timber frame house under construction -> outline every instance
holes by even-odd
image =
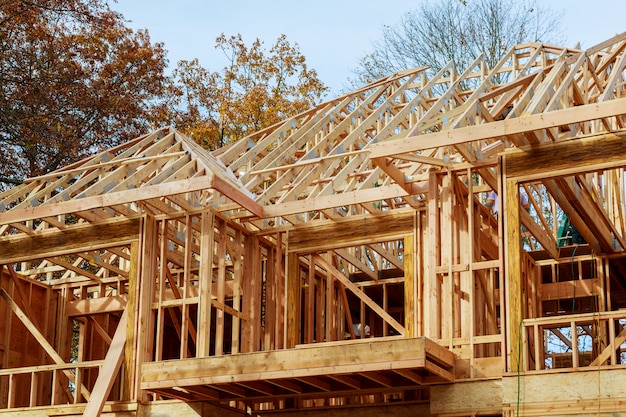
[[[436,73],[421,67],[392,75],[210,153],[172,128],[163,128],[0,193],[0,416],[242,416],[351,416],[472,416],[623,415],[626,411],[626,33],[584,51],[532,43],[517,45],[493,68],[479,58],[458,74],[450,64]],[[584,240],[573,245],[568,226],[572,224]],[[491,209],[484,204],[491,191],[500,196]]]

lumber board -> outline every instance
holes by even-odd
[[[597,357],[589,366],[603,365],[608,360],[618,347],[622,345],[626,339],[626,328],[620,332],[620,334],[615,337],[603,351],[599,353]]]
[[[258,217],[264,218],[263,207],[255,201],[243,191],[236,188],[227,181],[219,176],[215,175],[212,178],[212,188],[213,188],[251,212]]]
[[[300,335],[300,317],[301,285],[300,268],[299,255],[296,253],[289,253],[287,260],[287,272],[286,295],[286,309],[285,307],[287,333],[286,336],[286,348],[293,348],[298,343]]]
[[[130,253],[129,284],[128,291],[127,309],[133,318],[127,321],[126,328],[126,351],[124,355],[124,372],[123,397],[130,399],[136,398],[135,379],[136,371],[135,366],[136,360],[136,342],[137,328],[136,324],[137,320],[137,311],[139,307],[138,290],[140,278],[140,268],[139,264],[141,257],[139,253],[140,249],[140,245],[139,241],[131,242]]]
[[[404,326],[407,337],[417,337],[419,330],[417,326],[419,305],[418,302],[418,290],[417,275],[415,267],[415,239],[413,234],[409,234],[404,237],[403,253],[404,267],[404,301],[405,321]]]
[[[330,274],[336,278],[348,289],[354,294],[377,314],[387,323],[391,325],[400,335],[405,335],[406,331],[404,327],[387,312],[369,297],[359,288],[346,277],[343,273],[339,271],[330,264],[322,257],[318,255],[313,255],[315,262],[320,264]]]
[[[215,219],[212,213],[204,211],[202,215],[201,220],[201,231],[200,244],[201,258],[205,261],[200,264],[199,279],[199,284],[198,327],[198,339],[196,356],[200,357],[209,355],[211,330],[211,317],[212,281],[212,277],[214,249],[215,242],[214,235],[214,225]]]
[[[84,410],[83,417],[99,417],[102,410],[113,385],[116,377],[120,370],[123,361],[126,338],[128,310],[125,310],[122,314],[110,346],[105,357],[105,365],[101,368],[94,386],[88,403]]]
[[[303,213],[313,211],[319,211],[327,209],[338,208],[355,204],[362,204],[380,201],[380,200],[397,198],[409,195],[407,191],[398,184],[392,184],[374,188],[364,189],[303,199],[283,203],[276,205],[268,205],[263,207],[263,217],[268,218]],[[425,192],[426,181],[419,183],[419,187],[415,190]]]
[[[111,313],[123,311],[127,305],[128,295],[122,293],[121,295],[105,296],[97,298],[91,298],[68,301],[66,305],[66,314],[68,317],[83,316],[97,314]]]
[[[539,291],[540,291],[541,299],[545,301],[550,300],[567,299],[577,297],[583,297],[601,294],[600,280],[596,278],[591,279],[587,279],[557,282],[551,283],[541,284]]]
[[[438,147],[454,145],[468,142],[517,134],[565,125],[626,114],[626,98],[620,98],[604,102],[589,104],[537,114],[525,115],[521,117],[496,121],[479,126],[471,126],[419,136],[411,136],[372,145],[370,158],[375,159]]]
[[[301,226],[296,226],[290,230],[288,248],[289,252],[307,253],[372,243],[372,242],[396,239],[401,239],[413,229],[414,210],[386,214],[382,216],[359,216],[355,218],[350,217],[331,221],[310,222]]]
[[[520,387],[520,400],[522,405],[531,404],[542,404],[548,408],[554,401],[571,402],[569,410],[577,410],[576,402],[585,401],[596,401],[600,400],[617,399],[626,400],[626,378],[622,378],[625,370],[617,368],[598,369],[594,367],[590,370],[580,369],[576,372],[550,372],[526,374],[520,376],[519,381],[516,375],[505,376],[502,380],[502,388],[503,404],[513,404],[517,403],[518,382]]]
[[[508,150],[504,153],[507,167],[507,177],[516,178],[520,181],[535,180],[583,173],[626,166],[626,147],[623,142],[626,138],[626,132],[615,132],[578,138],[574,138],[558,142],[542,144],[538,146],[530,145]]]
[[[66,365],[66,363],[55,349],[37,327],[20,307],[16,304],[8,293],[2,288],[0,288],[0,295],[5,301],[13,312],[24,325],[27,329],[34,337],[46,353],[55,364],[62,365]],[[80,385],[80,391],[83,396],[88,399],[90,398],[90,393],[84,385]],[[74,381],[74,374],[68,370],[62,371],[69,380]]]
[[[336,344],[319,347],[315,345],[303,346],[293,350],[280,350],[214,357],[210,357],[148,363],[143,363],[141,385],[142,389],[148,389],[175,386],[228,383],[242,381],[304,377],[313,375],[342,374],[390,369],[424,368],[427,360],[432,357],[445,364],[448,368],[453,367],[454,359],[453,353],[422,338],[407,338],[379,341],[374,338],[367,343],[352,343],[348,341],[342,344]]]
[[[507,352],[507,370],[514,373],[520,369],[520,354],[521,326],[523,315],[522,277],[520,268],[521,262],[521,243],[519,213],[520,201],[517,180],[506,180],[506,202],[509,209],[505,224],[506,250],[505,278],[507,311],[507,336],[506,340]]]
[[[61,230],[48,230],[32,235],[20,235],[0,237],[0,263],[9,263],[39,259],[46,257],[60,256],[81,251],[88,251],[129,244],[138,238],[140,221],[136,218],[107,222],[100,224],[82,224]]]
[[[146,186],[136,189],[108,193],[51,204],[43,204],[14,211],[7,211],[0,216],[0,225],[8,224],[78,212],[95,209],[127,204],[145,200],[154,199],[213,188],[213,175],[202,176],[153,185]]]
[[[502,407],[502,384],[501,380],[488,380],[465,382],[457,382],[451,385],[441,385],[430,387],[430,394],[431,398],[430,405],[430,413],[436,415],[455,413],[468,412],[472,414],[486,414],[494,411],[498,414]]]

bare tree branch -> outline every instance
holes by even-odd
[[[560,14],[553,11],[537,0],[510,1],[500,0],[437,0],[423,3],[416,9],[405,13],[396,25],[382,27],[382,39],[373,42],[373,51],[362,58],[357,67],[353,71],[355,78],[349,81],[354,86],[358,86],[395,72],[409,68],[427,66],[436,72],[452,60],[457,69],[463,69],[481,54],[488,63],[494,65],[514,45],[525,42],[560,43]]]

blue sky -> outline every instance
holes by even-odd
[[[311,1],[277,0],[256,1],[250,0],[175,0],[119,0],[111,6],[123,14],[133,29],[148,29],[153,42],[163,42],[168,52],[170,66],[174,67],[179,60],[199,58],[203,66],[213,71],[220,71],[226,62],[214,48],[215,38],[224,32],[227,36],[241,33],[245,42],[249,44],[258,37],[269,48],[282,33],[291,44],[297,43],[309,66],[317,70],[319,78],[333,90],[331,96],[338,94],[361,56],[370,51],[372,42],[380,38],[382,25],[395,25],[403,13],[416,7],[421,0],[321,0]],[[622,0],[539,0],[546,2],[552,9],[564,12],[561,22],[567,46],[572,46],[579,41],[583,48],[589,47],[626,30],[626,3]]]

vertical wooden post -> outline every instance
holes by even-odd
[[[324,338],[325,341],[331,341],[335,340],[335,338],[332,330],[333,328],[335,301],[334,293],[335,281],[331,271],[326,271],[326,308],[325,312],[326,324],[326,330]],[[328,252],[326,252],[325,259],[329,265],[332,264]]]
[[[417,310],[416,336],[423,336],[425,327],[424,320],[424,307],[425,292],[424,288],[425,274],[425,265],[429,262],[424,258],[426,253],[424,248],[427,243],[427,238],[428,234],[427,230],[427,213],[424,209],[416,212],[414,223],[415,230],[414,233],[414,275],[416,276],[417,298],[416,304]]]
[[[267,268],[265,279],[265,297],[263,301],[265,305],[265,315],[262,319],[264,328],[264,350],[276,349],[276,339],[278,332],[276,315],[278,303],[277,299],[277,286],[276,281],[279,275],[277,271],[279,265],[276,259],[278,255],[275,246],[268,251]],[[280,233],[277,233],[277,240],[280,239]]]
[[[243,274],[244,278],[242,284],[242,310],[248,318],[242,322],[242,334],[241,349],[242,353],[258,351],[260,347],[260,331],[261,325],[260,318],[262,291],[262,274],[261,249],[259,239],[256,235],[251,235],[244,238],[244,251]]]
[[[184,245],[182,283],[183,290],[182,293],[182,303],[180,309],[181,314],[180,337],[180,357],[181,359],[189,357],[189,341],[190,323],[188,299],[191,295],[190,290],[191,281],[192,255],[192,238],[193,240],[192,230],[191,217],[187,214],[184,219]]]
[[[126,308],[133,319],[127,321],[125,353],[123,367],[123,386],[122,399],[132,400],[136,399],[136,394],[134,385],[135,377],[135,371],[134,366],[135,360],[136,334],[137,310],[138,304],[137,300],[138,280],[139,245],[138,241],[133,241],[130,246],[130,257],[128,279],[128,299]]]
[[[464,234],[464,241],[461,245],[462,250],[460,255],[462,263],[468,262],[468,271],[461,272],[460,289],[462,294],[467,292],[468,296],[468,300],[464,301],[462,296],[459,298],[462,305],[461,312],[461,337],[469,337],[470,361],[470,377],[474,377],[474,359],[476,356],[476,349],[474,345],[475,325],[475,320],[480,317],[482,312],[475,308],[475,285],[476,275],[473,269],[473,263],[475,259],[475,244],[480,241],[475,238],[475,227],[474,200],[472,171],[469,167],[466,172],[467,180],[468,194],[466,212],[467,220],[466,224],[467,228]]]
[[[232,308],[236,311],[241,311],[241,301],[243,276],[243,242],[244,236],[241,230],[237,229],[235,233],[234,252],[233,256],[234,260],[233,271],[233,295]],[[240,343],[241,333],[240,329],[241,321],[239,317],[234,313],[232,317],[231,336],[231,353],[234,354],[239,353],[240,349]]]
[[[505,221],[506,257],[505,275],[506,297],[506,310],[508,314],[508,339],[508,344],[507,348],[508,358],[507,372],[516,372],[520,369],[521,345],[521,335],[522,305],[521,246],[519,206],[519,193],[517,180],[507,180],[505,186],[505,199],[499,212]]]
[[[287,338],[287,305],[288,291],[286,287],[288,278],[287,277],[288,272],[287,269],[285,252],[283,246],[283,234],[279,232],[276,236],[275,266],[273,279],[275,284],[274,288],[275,300],[276,304],[275,311],[276,315],[269,319],[276,321],[275,349],[284,349]],[[288,233],[284,241],[289,242]]]
[[[156,321],[155,336],[155,355],[154,360],[158,361],[162,360],[163,349],[164,345],[165,313],[167,309],[163,307],[163,302],[165,298],[168,276],[167,258],[168,248],[168,220],[166,219],[159,222],[160,233],[159,252],[159,273],[157,295]]]
[[[286,348],[292,348],[299,343],[300,325],[300,304],[301,284],[299,258],[298,253],[289,253],[287,261],[287,279],[286,290],[287,297],[286,304]]]
[[[9,368],[10,344],[12,317],[8,304],[0,301],[0,344],[2,348],[0,351],[0,366],[4,369]],[[8,405],[8,402],[4,399],[8,399],[8,391],[9,389],[8,378],[0,378],[0,407],[5,409]],[[0,288],[1,288],[10,293],[12,291],[10,287],[13,285],[12,281],[8,279],[8,275],[4,275],[4,265],[0,265]],[[61,326],[60,330],[63,330],[63,326]],[[58,339],[56,344],[58,348]],[[58,321],[59,314],[57,318]]]
[[[325,302],[326,302],[324,281],[320,274],[320,278],[316,280],[317,282],[315,287],[316,289],[315,299],[316,313],[316,321],[315,334],[317,342],[323,341],[323,336],[325,333],[326,324],[325,313]],[[314,257],[312,254],[309,259],[311,259],[309,268],[315,270],[314,261]],[[359,319],[361,323],[365,322],[362,314]]]
[[[217,262],[217,301],[220,306],[221,307],[216,309],[215,348],[215,355],[222,355],[224,346],[225,316],[224,311],[222,306],[225,304],[226,276],[227,244],[226,240],[228,239],[227,232],[227,226],[226,221],[220,220],[218,226],[219,230],[217,256],[218,257]]]
[[[56,317],[58,328],[55,340],[55,347],[62,357],[69,357],[69,353],[71,349],[72,322],[67,318],[66,309],[68,302],[72,301],[72,290],[69,284],[64,284],[61,291],[61,296],[59,301],[59,305]],[[53,385],[54,391],[51,398],[57,404],[61,403],[65,400],[63,390]],[[54,384],[58,384],[59,379],[58,376]],[[58,375],[55,371],[54,376]],[[62,375],[60,379],[64,379]]]
[[[442,339],[447,340],[448,346],[452,349],[455,333],[455,329],[458,325],[458,318],[456,314],[455,301],[455,273],[453,273],[454,253],[455,244],[454,239],[454,231],[455,221],[453,212],[454,208],[453,199],[453,180],[452,173],[448,173],[442,177],[441,196],[441,214],[439,219],[440,237],[439,241],[441,257],[441,266],[446,268],[446,272],[442,274],[441,309],[441,316],[446,318],[440,320]]]
[[[404,301],[405,321],[404,325],[406,332],[405,337],[417,337],[417,282],[415,270],[415,241],[413,233],[404,236],[404,250],[403,254],[404,272]]]
[[[126,383],[130,383],[130,400],[147,401],[147,394],[140,391],[139,384],[141,377],[141,367],[144,362],[150,360],[153,348],[153,334],[154,326],[151,306],[155,284],[158,234],[156,221],[153,216],[148,215],[143,218],[140,246],[133,242],[131,246],[131,259],[129,275],[129,300],[127,306],[129,313],[134,315],[134,320],[128,320],[127,328],[124,364],[124,369],[132,374],[125,379]]]
[[[304,307],[305,315],[304,327],[305,343],[314,343],[315,327],[318,318],[315,312],[315,297],[316,293],[315,290],[316,286],[315,279],[315,274],[314,259],[313,255],[308,255],[308,261],[309,265],[307,277],[307,285],[308,285],[304,302],[305,303]]]
[[[210,351],[211,309],[212,285],[213,258],[214,250],[214,216],[212,211],[206,211],[202,213],[201,221],[200,254],[199,287],[198,324],[196,357],[204,357],[209,356]]]
[[[440,311],[439,288],[437,273],[437,267],[439,259],[440,231],[439,219],[438,178],[435,171],[431,171],[429,177],[428,204],[428,253],[425,278],[424,279],[424,336],[436,339],[440,338]]]

